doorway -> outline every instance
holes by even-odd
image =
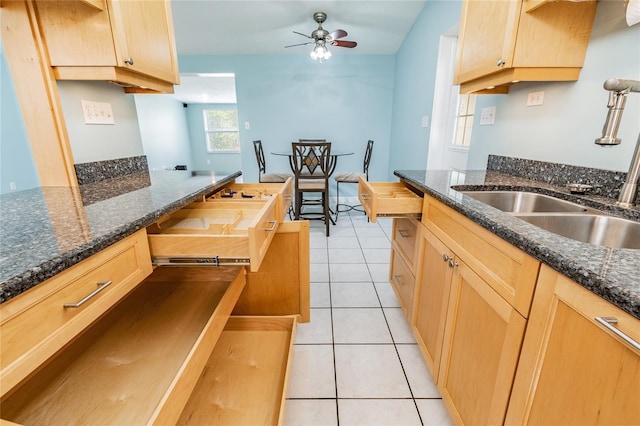
[[[458,26],[456,25],[440,37],[439,50],[434,92],[432,125],[430,133],[427,166],[427,170],[466,170],[475,106],[475,95],[459,95],[459,87],[453,84],[458,36]]]

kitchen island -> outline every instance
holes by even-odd
[[[309,226],[307,221],[283,221],[290,202],[291,181],[273,185],[235,182],[240,173],[169,171],[136,174],[74,188],[41,188],[2,196],[2,276],[3,302],[0,306],[0,379],[2,419],[22,424],[56,423],[179,424],[215,419],[221,424],[275,424],[281,421],[296,323],[309,321]],[[244,387],[269,390],[248,400]]]

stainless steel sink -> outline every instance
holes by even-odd
[[[615,248],[640,249],[640,222],[609,216],[595,209],[586,207],[579,204],[538,193],[519,191],[460,191],[465,195],[503,211],[511,214],[527,222],[553,233],[578,241],[596,245]]]
[[[520,215],[514,215],[521,219],[546,230],[575,240],[596,245],[615,248],[640,249],[640,223],[616,217],[593,214],[542,214]]]
[[[538,193],[517,191],[460,191],[465,195],[489,205],[505,212],[516,213],[560,212],[586,212],[589,210],[581,205],[575,203]]]

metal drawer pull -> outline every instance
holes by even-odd
[[[398,233],[404,238],[408,238],[409,236],[409,234],[404,229],[400,229],[399,231],[398,229]]]
[[[401,280],[401,276],[397,275],[394,275],[394,278],[397,283],[402,286],[403,284],[404,286],[404,283],[402,279]]]
[[[442,255],[442,258],[444,262],[447,262],[450,258],[446,253]]]
[[[613,317],[595,317],[594,319],[604,326],[606,328],[615,334],[627,343],[633,347],[640,352],[640,344],[632,338],[611,324],[617,324],[618,322],[617,318]]]
[[[270,223],[272,224],[271,227],[261,229],[263,230],[266,231],[271,231],[275,230],[275,229],[277,225],[277,221],[267,221],[264,223]]]
[[[79,301],[75,303],[64,303],[63,306],[65,308],[76,308],[80,307],[107,287],[112,284],[111,280],[108,281],[100,281],[96,284],[98,284],[98,288],[85,297]]]

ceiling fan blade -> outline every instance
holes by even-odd
[[[334,40],[329,43],[333,46],[352,48],[353,48],[357,46],[357,42],[353,41]]]
[[[296,44],[284,46],[286,48],[300,46],[312,44],[314,43],[314,41],[310,41],[310,42]]]
[[[338,29],[328,34],[328,37],[332,40],[336,40],[343,37],[347,36],[347,32],[341,29]]]
[[[311,39],[313,38],[308,35],[300,32],[294,31],[292,32],[299,35],[301,35],[307,38]]]

